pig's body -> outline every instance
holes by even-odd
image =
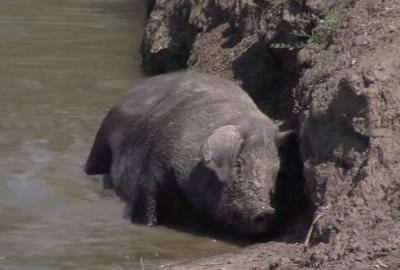
[[[157,224],[160,208],[160,193],[169,191],[168,185],[174,185],[193,207],[204,213],[208,213],[217,220],[246,233],[257,233],[266,231],[275,211],[270,205],[270,196],[279,167],[279,160],[276,142],[277,129],[273,122],[260,111],[246,93],[232,82],[203,74],[189,71],[157,76],[149,79],[135,88],[120,102],[115,105],[103,121],[85,167],[87,174],[108,174],[110,185],[130,207],[133,221],[149,224]]]

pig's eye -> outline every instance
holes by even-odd
[[[239,160],[237,160],[234,162],[233,169],[239,178],[243,178],[242,166],[242,162]]]

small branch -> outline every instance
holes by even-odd
[[[329,209],[330,208],[330,204],[327,205],[319,208],[318,209],[316,213],[317,213],[312,222],[308,231],[304,244],[304,250],[306,250],[309,248],[310,242],[311,237],[314,230],[314,228],[319,219],[323,217],[325,215],[325,211]]]
[[[145,270],[144,263],[143,264],[143,259],[144,258],[140,257],[140,263],[142,270]]]

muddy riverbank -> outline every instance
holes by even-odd
[[[400,68],[400,4],[399,0],[377,1],[364,0],[354,1],[229,1],[225,0],[205,1],[156,0],[148,2],[149,17],[142,46],[143,68],[149,74],[162,73],[182,68],[191,68],[234,80],[246,90],[269,116],[278,121],[284,121],[284,128],[297,129],[299,156],[294,158],[301,169],[285,176],[296,188],[293,192],[302,193],[313,205],[308,214],[294,220],[287,216],[291,226],[286,226],[273,240],[230,254],[164,266],[164,269],[398,269],[400,265],[400,100],[400,78],[398,72]],[[289,187],[283,187],[281,207],[291,208],[287,201]]]

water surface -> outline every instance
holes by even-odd
[[[122,203],[111,194],[102,190],[99,184],[83,175],[82,168],[99,124],[107,109],[141,78],[138,66],[140,58],[137,52],[143,28],[144,0],[12,0],[0,2],[0,269],[8,270],[87,269],[142,269],[141,259],[146,269],[152,269],[165,261],[208,255],[234,249],[231,245],[205,237],[199,237],[160,227],[153,228],[133,225],[122,218]]]

